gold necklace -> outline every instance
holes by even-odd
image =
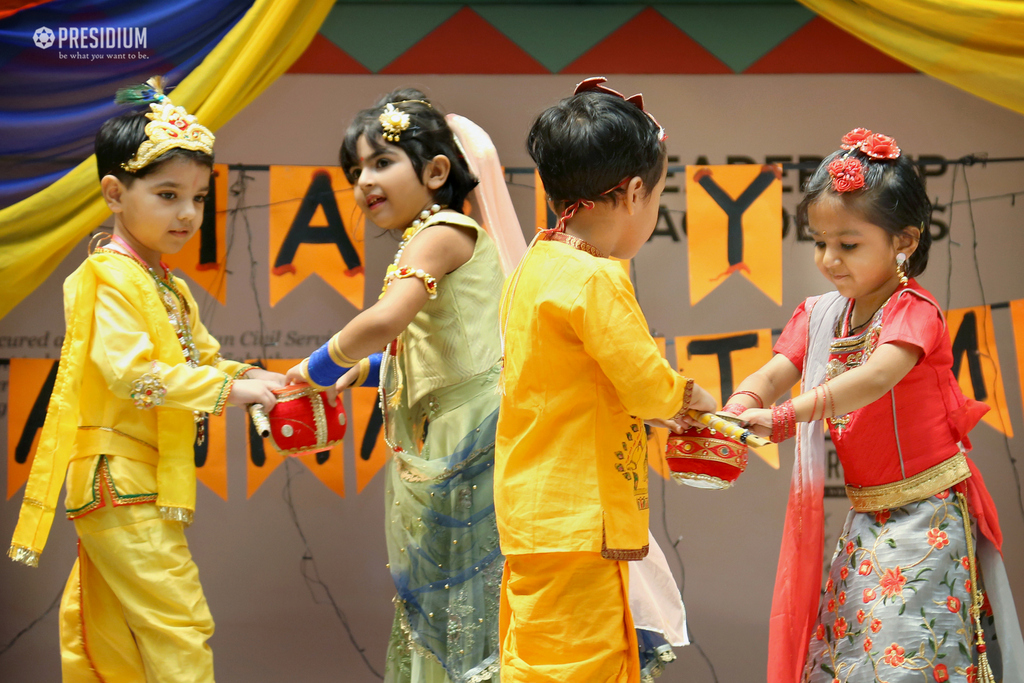
[[[599,258],[606,258],[606,255],[598,249],[586,241],[563,232],[552,232],[549,237],[550,240],[561,242]]]

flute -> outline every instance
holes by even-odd
[[[751,431],[742,427],[737,423],[713,413],[702,413],[692,410],[687,410],[688,415],[697,420],[707,427],[720,433],[729,438],[751,447],[758,448],[771,444],[770,440],[756,435]]]
[[[248,405],[248,411],[254,427],[262,438],[268,438],[271,434],[271,429],[269,420],[264,410],[262,405],[258,403]]]

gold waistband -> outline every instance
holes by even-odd
[[[846,492],[856,512],[874,512],[882,510],[899,508],[910,503],[926,499],[970,477],[970,472],[966,457],[962,452],[915,475],[893,483],[875,486],[859,487],[847,485]]]

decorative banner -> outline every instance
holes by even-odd
[[[687,224],[691,305],[695,305],[734,272],[740,272],[779,306],[782,302],[782,199],[781,167],[774,165],[686,166]]]
[[[277,467],[286,459],[275,451],[269,439],[262,439],[255,431],[250,420],[246,416],[247,470],[247,499],[251,497]],[[345,497],[344,472],[344,441],[327,451],[299,456],[295,458],[305,464],[321,482],[341,497]],[[266,369],[283,374],[302,359],[268,359],[265,365]],[[246,361],[264,367],[263,363]]]
[[[194,444],[196,471],[197,479],[226,501],[228,497],[226,440],[226,415],[223,411],[219,416],[208,415],[206,419],[206,439],[202,445]]]
[[[1018,373],[1019,387],[1024,388],[1024,300],[1020,300],[1010,302],[1010,309],[1011,317],[1014,333]]]
[[[10,362],[8,392],[7,437],[8,442],[7,457],[7,500],[11,498],[27,481],[46,415],[46,411],[57,373],[57,361],[53,359],[22,359],[12,358]]]
[[[772,356],[772,338],[770,329],[714,335],[683,337],[676,337],[676,363],[679,370],[709,392],[720,405],[724,404],[740,382],[768,362]],[[761,448],[749,449],[775,469],[779,468],[778,445],[772,444]]]
[[[534,168],[535,206],[535,230],[555,228],[557,217],[550,209],[547,202],[547,194],[545,190],[538,170]]]
[[[357,494],[361,493],[388,460],[388,451],[383,435],[383,416],[379,404],[379,396],[377,388],[363,387],[355,387],[350,390],[351,397],[352,417],[350,424],[351,432],[346,438],[350,436],[354,439],[355,463],[357,486]]]
[[[226,300],[226,229],[228,210],[228,166],[224,164],[215,164],[211,180],[210,190],[204,206],[203,220],[198,235],[193,236],[178,253],[165,255],[164,260],[171,268],[179,270],[224,305]]]
[[[947,311],[946,318],[953,350],[953,372],[965,396],[986,403],[993,408],[981,419],[993,428],[1011,438],[1013,433],[1004,391],[1003,381],[996,346],[991,310],[988,305]]]
[[[351,187],[340,169],[296,166],[270,166],[269,254],[270,258],[270,302],[273,307],[311,274],[316,273],[360,311],[363,307],[364,285],[364,239],[365,219],[355,202]]]

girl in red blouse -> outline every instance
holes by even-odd
[[[809,180],[796,217],[815,239],[815,265],[837,290],[803,302],[784,329],[771,361],[743,382],[724,409],[776,443],[797,435],[796,459],[773,603],[769,650],[768,683],[910,681],[1017,681],[1024,671],[1024,647],[999,550],[1002,541],[995,508],[976,467],[966,455],[970,448],[967,434],[989,407],[964,397],[951,371],[953,355],[942,311],[930,293],[912,279],[924,271],[928,258],[931,207],[918,170],[890,137],[858,128],[843,137],[841,148],[827,157]],[[852,508],[837,544],[825,590],[821,592],[820,566],[823,549],[824,422],[843,467]],[[779,405],[770,405],[800,378],[803,393]]]

